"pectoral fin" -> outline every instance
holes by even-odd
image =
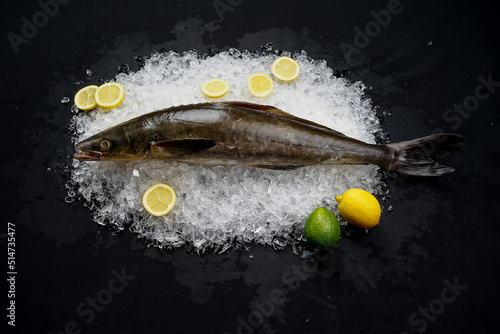
[[[177,157],[187,155],[204,150],[208,149],[216,145],[216,142],[210,139],[202,138],[184,138],[182,139],[171,139],[160,141],[154,142],[151,144],[151,148],[150,152],[156,156],[165,157]]]

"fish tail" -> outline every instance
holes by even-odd
[[[424,176],[438,176],[444,174],[453,172],[455,169],[438,163],[435,160],[445,156],[449,153],[466,147],[466,141],[461,135],[442,133],[412,140],[388,144],[386,145],[393,149],[391,159],[388,159],[388,163],[385,167],[387,170],[396,172],[403,175]]]

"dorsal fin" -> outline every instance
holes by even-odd
[[[232,106],[262,111],[269,112],[273,114],[293,120],[299,122],[313,126],[327,130],[336,133],[334,134],[345,136],[345,135],[337,131],[323,125],[295,116],[273,106],[256,104],[247,102],[233,101],[229,101],[225,102],[221,102],[221,103]]]

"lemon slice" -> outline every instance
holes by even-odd
[[[175,192],[171,186],[162,183],[158,183],[149,188],[144,194],[142,200],[143,205],[147,211],[151,214],[155,216],[162,216],[166,214],[172,210],[176,202],[176,196]]]
[[[219,79],[212,79],[207,81],[203,84],[201,88],[204,94],[212,98],[218,98],[223,96],[228,92],[229,88],[229,84],[225,80]]]
[[[267,96],[272,92],[274,87],[274,83],[271,77],[265,74],[261,73],[254,73],[249,76],[247,80],[247,86],[249,90],[254,96],[259,97],[263,97]]]
[[[289,57],[280,57],[275,60],[272,65],[271,71],[274,76],[278,79],[282,81],[290,81],[294,80],[298,77],[300,70],[300,65],[293,59]]]
[[[95,93],[99,87],[95,85],[91,85],[85,87],[81,89],[75,94],[74,101],[76,106],[81,110],[88,111],[86,110],[91,110],[97,107],[97,104],[95,98]]]
[[[97,90],[95,94],[95,99],[98,106],[105,109],[110,109],[114,108],[118,106],[123,102],[125,94],[123,87],[118,83],[114,82],[110,82],[100,86]]]

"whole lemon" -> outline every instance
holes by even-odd
[[[319,207],[312,212],[307,219],[304,228],[304,232],[306,239],[309,244],[317,246],[330,247],[336,245],[340,236],[340,225],[335,215],[327,209],[323,207]]]
[[[352,225],[361,228],[371,228],[379,223],[381,215],[381,208],[377,199],[370,193],[364,190],[354,188],[346,191],[343,195],[334,197],[339,204],[338,210],[341,216]]]

